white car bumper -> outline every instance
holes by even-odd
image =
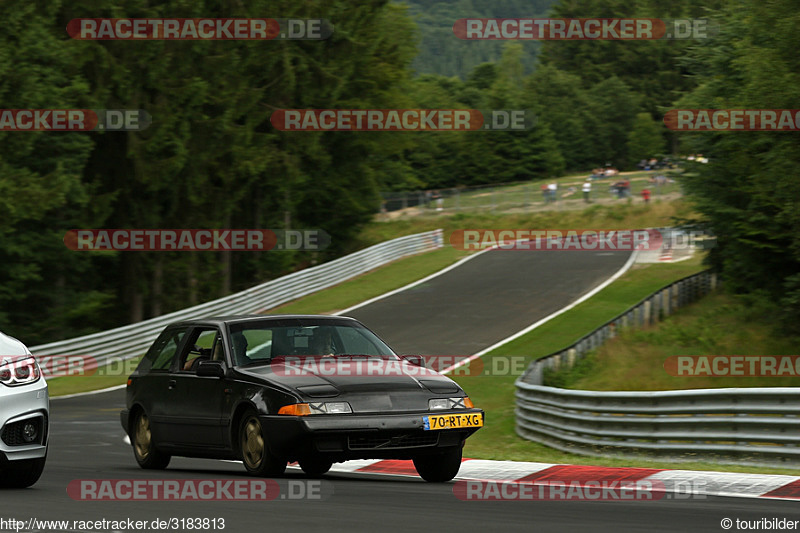
[[[47,383],[43,377],[36,382],[28,385],[11,387],[0,384],[0,462],[4,458],[10,461],[41,458],[46,456],[49,436],[49,397]],[[25,422],[32,422],[39,433],[33,443],[26,443],[22,431]]]

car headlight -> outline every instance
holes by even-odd
[[[34,357],[32,356],[24,356],[16,360],[4,359],[0,362],[0,383],[7,386],[18,386],[35,382],[41,377],[41,371]]]
[[[461,409],[473,408],[474,406],[470,399],[467,397],[456,397],[454,398],[430,399],[429,402],[429,410],[433,411],[436,410]]]
[[[292,404],[281,407],[278,413],[279,415],[304,416],[315,414],[333,414],[352,413],[352,408],[348,402],[322,402],[318,403],[304,403]]]

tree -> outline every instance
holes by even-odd
[[[663,133],[663,125],[656,123],[648,113],[638,113],[635,118],[633,125],[628,138],[627,149],[631,164],[634,165],[640,160],[660,156],[664,150],[665,144]]]
[[[795,134],[768,132],[706,132],[681,135],[687,151],[700,152],[711,160],[708,165],[696,165],[683,181],[697,208],[718,238],[717,245],[711,252],[711,261],[722,273],[731,291],[756,295],[770,305],[780,301],[776,311],[786,329],[797,332],[800,324],[800,253],[800,189],[797,185],[796,171],[800,166],[800,141]],[[715,13],[726,21],[719,35],[698,45],[687,60],[693,72],[696,88],[675,104],[676,108],[792,109],[800,99],[800,58],[797,54],[799,15],[792,0],[778,0],[767,3],[757,0],[744,0]]]

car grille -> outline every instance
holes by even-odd
[[[12,423],[5,426],[0,437],[5,444],[9,446],[20,446],[41,445],[44,439],[43,422],[43,418],[40,416],[35,418],[31,418]],[[37,436],[35,440],[31,442],[26,442],[23,436],[23,428],[27,423],[31,423],[35,424]]]
[[[439,433],[413,433],[390,436],[348,436],[348,446],[350,450],[366,450],[383,449],[412,448],[438,445]]]

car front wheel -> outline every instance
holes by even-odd
[[[277,457],[270,452],[261,422],[255,411],[248,411],[242,418],[239,433],[240,454],[246,470],[252,475],[264,477],[271,477],[278,476],[284,473],[287,464],[286,460]]]
[[[35,484],[39,479],[44,469],[46,457],[41,458],[16,461],[10,463],[0,474],[0,487],[7,488],[26,488]]]
[[[131,441],[136,460],[140,467],[144,469],[165,469],[170,462],[171,456],[160,452],[156,449],[152,438],[152,434],[149,419],[143,411],[140,411],[137,416],[134,422]]]
[[[444,452],[433,455],[420,456],[414,459],[413,462],[418,474],[425,480],[429,482],[446,482],[452,480],[457,474],[460,468],[462,457],[462,448],[459,446],[451,448]]]

